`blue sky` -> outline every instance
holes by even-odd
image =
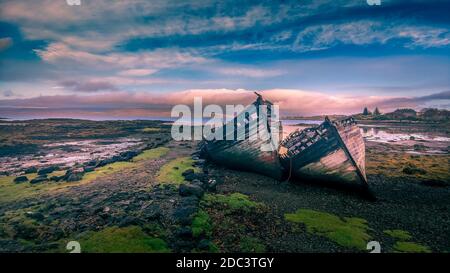
[[[183,94],[201,94],[218,99],[223,94],[235,91],[236,96],[252,90],[264,90],[286,107],[285,111],[306,114],[318,114],[331,109],[335,112],[350,113],[364,105],[380,107],[386,111],[396,107],[450,107],[450,1],[420,1],[382,0],[380,6],[369,6],[365,0],[335,1],[331,0],[307,1],[302,0],[284,1],[215,1],[209,0],[187,1],[133,1],[81,0],[81,6],[68,6],[65,0],[31,1],[0,1],[0,108],[10,110],[0,110],[0,115],[13,115],[12,108],[99,108],[110,107],[159,109],[161,104],[177,104]],[[303,103],[302,107],[288,106],[292,96]],[[330,105],[317,103],[325,97]],[[173,101],[161,98],[170,95]]]

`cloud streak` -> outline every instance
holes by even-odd
[[[364,20],[349,23],[316,25],[309,27],[299,32],[293,45],[293,49],[299,51],[311,51],[328,49],[339,44],[354,45],[385,44],[391,41],[403,39],[404,47],[411,48],[421,47],[424,48],[449,46],[450,42],[450,31],[445,28],[439,28],[428,26],[412,26],[403,24]]]
[[[67,80],[69,81],[64,81],[60,83],[63,87],[65,87],[69,88],[74,91],[81,92],[90,92],[109,91],[118,91],[118,88],[109,82],[95,81],[84,82],[80,82],[72,80]]]

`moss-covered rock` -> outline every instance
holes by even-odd
[[[242,238],[240,244],[241,252],[248,253],[262,253],[266,252],[266,248],[264,244],[261,243],[258,239],[253,237],[246,236]]]
[[[400,230],[385,230],[384,233],[392,237],[393,238],[405,241],[410,240],[412,237],[408,231]]]
[[[393,247],[395,251],[406,253],[430,253],[431,251],[428,247],[414,242],[404,242],[400,241],[402,242],[396,242]]]
[[[164,165],[159,171],[157,177],[158,182],[163,183],[167,183],[180,184],[185,182],[185,179],[182,174],[189,169],[193,169],[195,173],[201,171],[196,167],[194,167],[194,161],[189,157],[181,157],[183,158],[178,158],[171,161]]]
[[[366,220],[361,218],[353,218],[346,217],[342,218],[333,214],[307,209],[298,209],[295,213],[285,214],[285,219],[291,222],[304,224],[308,232],[329,238],[329,239],[342,246],[350,248],[355,248],[361,250],[365,250],[367,243],[372,237],[367,232],[370,230]]]
[[[198,237],[202,235],[207,236],[211,236],[212,230],[212,224],[209,216],[207,212],[200,210],[195,216],[193,219],[192,224],[192,233],[194,237]]]
[[[245,212],[249,212],[254,209],[263,207],[264,204],[250,200],[248,196],[240,193],[233,193],[229,195],[217,194],[205,194],[205,195],[201,203],[206,206],[219,206],[223,208],[225,212],[229,213],[240,212],[238,211]]]
[[[152,237],[147,234],[138,226],[130,226],[121,228],[117,227],[109,227],[97,232],[90,232],[83,236],[80,242],[82,252],[95,253],[165,253],[170,251],[164,239]]]

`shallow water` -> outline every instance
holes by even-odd
[[[84,163],[96,159],[103,159],[112,157],[122,152],[127,151],[132,147],[139,145],[143,143],[138,139],[132,138],[121,138],[116,140],[107,139],[85,140],[80,141],[60,142],[44,145],[40,152],[38,154],[13,157],[0,157],[0,171],[10,172],[12,174],[19,174],[22,169],[28,168],[33,166],[39,168],[37,169],[47,166],[56,165],[68,167],[72,166],[78,163]]]
[[[418,128],[414,128],[413,132],[408,132],[408,127],[401,128],[373,125],[359,125],[365,141],[382,143],[396,145],[402,145],[408,147],[405,152],[413,154],[448,154],[448,148],[450,145],[450,137],[444,132],[431,132],[424,130],[418,132]],[[320,121],[312,120],[282,120],[283,128],[283,139],[296,130],[302,130],[308,127],[322,123]],[[420,145],[420,149],[413,147],[419,145]]]
[[[283,139],[285,138],[291,133],[299,129],[300,130],[313,126],[318,125],[324,121],[318,120],[281,120],[283,129]]]
[[[364,137],[369,141],[383,142],[387,143],[408,141],[410,140],[432,142],[450,142],[450,138],[444,136],[436,135],[436,133],[429,133],[425,132],[419,133],[416,132],[412,133],[389,132],[385,130],[375,127],[362,127],[361,131]]]
[[[395,128],[391,128],[367,127],[361,127],[361,132],[366,141],[397,145],[401,145],[407,147],[405,152],[412,154],[428,154],[433,155],[448,154],[449,152],[450,138],[443,133],[429,132],[424,131],[420,132],[415,131],[411,132],[400,131]]]

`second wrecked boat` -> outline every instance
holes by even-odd
[[[281,162],[284,168],[289,174],[298,178],[305,179],[332,181],[343,181],[367,187],[367,180],[365,172],[365,146],[363,138],[359,128],[353,118],[349,118],[336,121],[330,121],[327,117],[323,123],[316,127],[293,132],[280,143],[279,154]]]

